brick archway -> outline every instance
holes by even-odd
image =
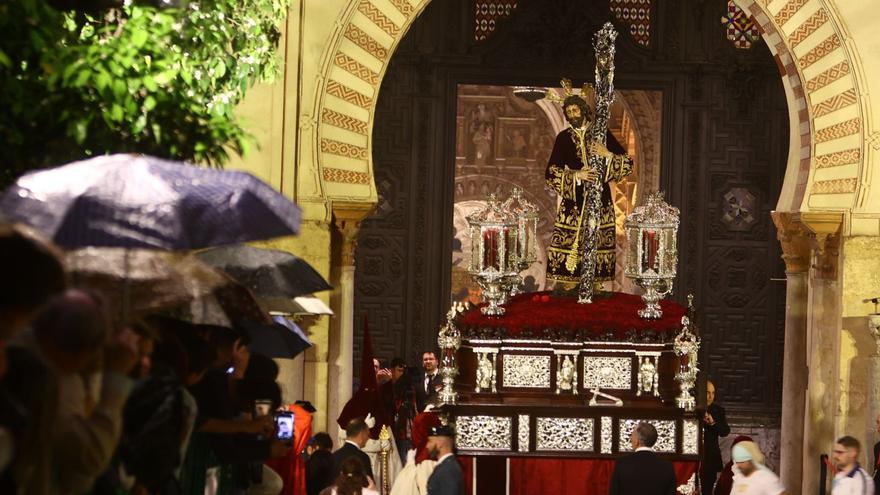
[[[755,18],[762,29],[764,38],[777,61],[787,96],[792,126],[789,157],[784,187],[776,209],[782,211],[851,210],[862,202],[868,191],[862,180],[866,173],[865,126],[858,80],[859,63],[847,41],[848,37],[833,8],[823,0],[737,0],[738,4]],[[317,132],[314,147],[323,188],[328,198],[350,201],[373,202],[377,200],[372,161],[372,128],[379,88],[391,57],[408,28],[431,0],[351,0],[338,23],[323,59],[314,115]]]

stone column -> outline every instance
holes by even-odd
[[[868,412],[866,424],[866,432],[864,449],[866,456],[866,466],[875,466],[877,461],[874,457],[873,446],[873,440],[876,429],[875,421],[880,411],[880,314],[875,313],[868,316],[868,327],[875,344],[871,358],[870,382],[868,387]]]
[[[792,215],[793,221],[801,224],[804,231],[810,233],[810,266],[808,283],[807,322],[808,382],[803,434],[802,483],[788,487],[792,493],[815,493],[819,490],[818,481],[818,470],[819,454],[830,453],[836,433],[836,423],[839,409],[840,389],[839,377],[841,321],[841,301],[839,277],[839,259],[838,252],[840,240],[838,233],[842,224],[842,215],[834,212],[809,212]]]
[[[333,208],[335,231],[332,239],[333,249],[333,262],[331,272],[331,284],[335,287],[330,299],[336,314],[331,324],[329,366],[327,379],[328,391],[328,407],[327,430],[331,437],[335,437],[337,424],[336,420],[345,404],[352,396],[353,371],[354,304],[355,250],[361,220],[373,209],[372,204],[334,202]]]
[[[802,227],[793,218],[792,213],[772,212],[772,217],[777,229],[777,237],[781,244],[783,253],[782,257],[786,266],[786,300],[781,435],[780,468],[780,475],[783,482],[788,489],[795,493],[799,492],[803,476],[804,434],[806,407],[806,393],[808,385],[807,315],[808,301],[808,277],[810,265],[809,237]]]

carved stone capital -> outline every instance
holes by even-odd
[[[771,216],[773,221],[777,228],[777,236],[783,251],[782,258],[785,263],[787,273],[806,273],[810,267],[811,232],[795,219],[794,213],[772,211]]]
[[[876,350],[876,355],[880,355],[880,314],[872,314],[868,316],[868,322],[869,330],[871,334],[874,339]]]
[[[835,212],[803,212],[795,215],[796,220],[805,226],[814,236],[813,246],[812,267],[816,270],[818,277],[826,279],[836,279],[840,241],[840,234],[844,218],[843,213]]]
[[[376,203],[337,201],[333,201],[332,205],[333,221],[341,237],[341,260],[342,266],[354,266],[356,243],[361,221],[365,218],[372,212],[376,205]]]

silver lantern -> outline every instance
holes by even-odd
[[[648,196],[645,204],[636,208],[627,218],[625,224],[627,243],[625,275],[645,290],[642,298],[647,306],[637,312],[643,319],[658,319],[662,317],[659,301],[672,292],[677,266],[677,234],[679,223],[679,210],[664,201],[662,193],[658,192]]]
[[[680,392],[676,400],[677,407],[690,411],[694,410],[696,401],[691,392],[695,386],[699,370],[698,365],[698,355],[701,342],[694,324],[695,312],[693,304],[693,295],[688,295],[688,315],[681,318],[682,329],[675,337],[673,343],[673,351],[679,359],[679,368],[674,378],[678,382]]]
[[[528,269],[537,259],[537,246],[536,242],[538,217],[538,209],[523,197],[521,188],[513,187],[509,198],[502,204],[501,209],[513,215],[517,222],[517,232],[514,250],[517,271],[521,272]],[[523,281],[522,277],[518,272],[510,282],[509,289],[510,297],[520,293]]]
[[[482,314],[496,316],[503,315],[505,311],[502,306],[509,296],[505,286],[519,273],[517,251],[517,234],[518,230],[517,219],[513,214],[503,209],[495,194],[490,194],[485,208],[477,211],[467,217],[471,239],[471,260],[469,272],[480,285],[483,299],[489,303],[481,309]]]

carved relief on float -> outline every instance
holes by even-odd
[[[578,386],[577,355],[579,351],[556,351],[557,364],[556,373],[556,394],[566,393],[570,393],[574,395],[578,395]]]
[[[521,452],[529,452],[530,425],[529,420],[529,415],[518,415],[518,450]]]
[[[512,421],[510,417],[478,416],[458,416],[456,419],[457,447],[464,450],[482,450],[505,451],[511,449]]]
[[[654,353],[636,353],[639,365],[638,372],[637,396],[648,395],[652,395],[659,398],[659,375],[658,368],[660,353],[655,351]]]
[[[476,393],[497,393],[497,383],[496,374],[497,356],[498,350],[493,348],[474,348],[473,350],[477,357],[476,383],[475,390]]]
[[[612,418],[604,415],[601,419],[600,436],[601,434],[600,447],[601,454],[609,454],[613,453],[613,439]]]
[[[550,374],[551,364],[551,355],[529,355],[507,354],[503,356],[502,381],[504,387],[513,388],[542,388],[549,389],[551,386]]]
[[[583,375],[583,384],[585,389],[601,388],[608,389],[621,389],[628,390],[632,388],[632,358],[628,357],[593,356],[584,356]]]
[[[536,421],[536,451],[579,451],[592,452],[594,448],[594,420],[589,418],[538,417]]]

